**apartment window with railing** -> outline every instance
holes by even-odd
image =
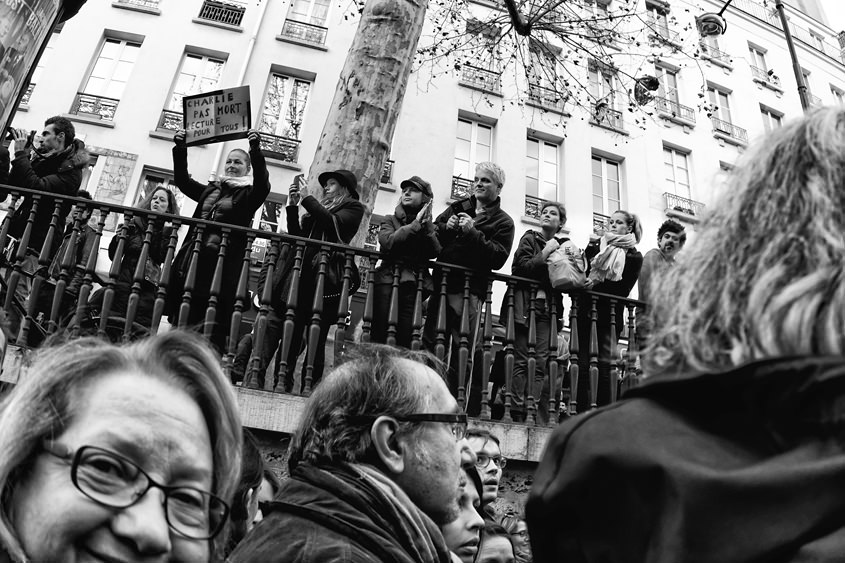
[[[269,79],[257,130],[262,131],[262,147],[267,153],[284,161],[293,163],[297,162],[300,143],[300,134],[305,110],[311,87],[311,81],[278,73],[272,73]]]
[[[682,198],[691,199],[690,177],[689,166],[689,153],[670,147],[663,145],[665,179],[667,191]]]
[[[692,108],[681,104],[679,92],[679,84],[678,71],[675,69],[659,65],[655,65],[655,72],[660,85],[655,102],[658,110],[664,118],[684,124],[689,125],[695,122],[695,113]]]
[[[294,0],[289,10],[281,32],[281,38],[291,39],[315,45],[325,45],[327,32],[326,22],[330,5],[330,0]]]
[[[568,97],[568,92],[560,77],[564,73],[559,73],[557,67],[557,58],[560,53],[560,48],[532,39],[529,43],[529,63],[527,69],[529,81],[529,102],[546,109],[550,109],[559,112],[563,112],[565,102]]]
[[[107,121],[112,121],[120,100],[130,76],[141,47],[141,42],[106,37],[101,45],[95,62],[81,91],[77,93],[70,113],[92,117]]]
[[[810,71],[802,68],[801,71],[803,81],[806,88],[807,98],[810,104],[814,106],[821,105],[821,99],[817,96],[813,94],[810,81]]]
[[[820,51],[825,52],[825,39],[823,35],[811,29],[808,32],[811,43],[811,46],[819,50]]]
[[[162,113],[158,128],[175,130],[182,127],[182,116],[183,106],[182,101],[184,97],[214,90],[218,85],[225,61],[219,58],[187,52],[183,56],[166,106]]]
[[[615,74],[615,70],[602,63],[591,59],[588,65],[589,92],[593,100],[591,120],[595,123],[619,130],[623,128],[622,112],[617,109],[617,80]]]
[[[460,81],[462,85],[471,87],[489,93],[501,95],[501,73],[495,47],[499,40],[501,32],[498,26],[473,19],[466,23],[466,34],[468,38],[467,42],[471,48],[472,57],[460,65]]]
[[[841,105],[845,104],[845,90],[839,88],[835,86],[831,85],[830,89],[835,104]]]
[[[21,106],[28,106],[30,99],[35,87],[41,79],[44,67],[52,57],[55,49],[55,45],[59,37],[59,31],[54,31],[51,35],[34,71],[26,90],[21,100]]]
[[[592,178],[593,212],[608,216],[622,208],[621,162],[597,155],[592,155]]]
[[[712,62],[722,67],[730,69],[732,61],[730,56],[724,51],[720,47],[717,36],[708,36],[701,39],[699,45],[701,52],[703,58]]]
[[[780,80],[767,65],[766,58],[766,50],[749,43],[750,67],[753,79],[757,82],[774,89],[780,90]]]
[[[233,26],[240,27],[246,10],[246,4],[235,0],[203,0],[199,14],[196,21],[200,22],[212,22],[226,26]]]
[[[679,34],[670,28],[670,24],[669,11],[667,7],[661,4],[652,3],[646,2],[646,23],[652,37],[656,37],[663,41],[677,45],[680,41]]]
[[[783,113],[778,112],[764,105],[760,104],[760,109],[765,131],[769,132],[782,126]]]
[[[475,175],[475,168],[478,163],[492,160],[493,138],[493,126],[469,119],[459,118],[457,125],[456,141],[453,171],[452,198],[457,199],[469,196],[473,179]]]
[[[729,141],[737,141],[741,143],[747,143],[747,131],[744,129],[733,124],[731,113],[730,98],[730,92],[712,85],[708,87],[708,95],[711,106],[711,120],[714,130],[719,137]]]
[[[544,200],[556,201],[558,192],[559,162],[560,144],[535,137],[528,136],[526,143],[526,172],[525,187],[527,196],[532,196]]]

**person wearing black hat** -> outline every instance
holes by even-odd
[[[358,182],[354,173],[348,170],[322,172],[317,178],[323,191],[320,198],[310,194],[302,197],[296,184],[291,186],[286,209],[287,221],[287,232],[292,235],[336,243],[348,244],[356,234],[364,216],[364,205],[359,201]],[[307,245],[302,258],[293,334],[288,352],[284,383],[285,391],[292,391],[295,367],[298,356],[305,346],[304,335],[312,320],[319,259],[319,245]],[[283,253],[276,265],[273,278],[272,307],[267,317],[266,329],[260,354],[259,385],[263,387],[263,374],[283,335],[283,325],[288,306],[286,301],[295,273],[293,269],[297,253],[294,248],[289,252]],[[326,342],[329,328],[336,323],[340,295],[324,296],[319,335],[312,373],[312,387],[321,379],[324,363]],[[303,365],[303,372],[300,384],[300,391],[304,388],[306,365]],[[300,203],[306,212],[300,219],[299,208]]]
[[[397,291],[397,320],[395,328],[395,344],[410,348],[414,330],[413,321],[418,285],[418,274],[422,284],[421,304],[433,291],[432,277],[425,265],[425,261],[437,257],[441,249],[432,220],[431,205],[433,195],[430,183],[415,175],[400,183],[402,195],[393,215],[387,215],[381,224],[378,237],[380,249],[386,256],[375,272],[372,326],[370,340],[374,342],[387,343],[389,319],[395,276],[398,282]]]

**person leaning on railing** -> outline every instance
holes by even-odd
[[[540,286],[534,298],[535,329],[536,339],[534,347],[536,360],[534,381],[528,380],[529,343],[531,287],[517,285],[513,295],[513,309],[515,334],[514,347],[514,365],[511,386],[511,415],[515,421],[524,421],[526,414],[526,399],[529,394],[537,400],[538,414],[542,422],[547,423],[550,386],[545,377],[547,362],[550,354],[551,320],[552,304],[555,309],[559,326],[554,329],[560,330],[563,307],[562,292],[551,287],[547,259],[559,246],[570,239],[562,236],[556,237],[567,221],[565,206],[556,202],[545,202],[541,208],[540,219],[541,231],[528,230],[519,241],[512,263],[512,275],[538,280]],[[502,305],[500,323],[507,327],[509,313],[507,296]],[[537,380],[544,381],[540,387],[534,386]]]
[[[611,215],[606,228],[597,228],[590,237],[590,241],[584,252],[588,261],[586,289],[597,292],[614,295],[624,298],[628,297],[639,276],[643,259],[642,254],[634,247],[642,239],[642,228],[638,216],[625,210],[618,210]],[[611,313],[615,316],[616,339],[623,331],[623,307],[619,302],[613,311],[608,298],[599,298],[596,305],[597,311],[596,329],[598,349],[598,388],[592,401],[602,406],[610,401],[611,364],[616,356],[616,350],[611,350]],[[577,316],[579,343],[579,379],[577,393],[578,412],[582,412],[591,406],[588,400],[590,382],[589,378],[591,323],[592,307],[594,298],[587,292],[579,296]]]
[[[128,313],[128,306],[134,283],[136,270],[141,256],[148,227],[151,226],[150,241],[144,267],[144,276],[140,283],[137,307],[133,321],[147,329],[150,328],[162,263],[166,254],[173,227],[165,225],[164,218],[158,217],[151,219],[139,213],[125,224],[123,255],[118,258],[117,253],[121,236],[120,231],[112,238],[107,251],[111,260],[120,259],[120,270],[113,286],[113,300],[107,315],[125,320]],[[139,205],[140,210],[179,215],[179,210],[174,193],[163,186],[157,186]],[[105,289],[101,288],[94,293],[89,300],[89,307],[103,315],[102,307]]]
[[[409,348],[412,342],[414,311],[417,293],[417,275],[422,276],[422,303],[434,290],[431,274],[425,264],[427,260],[437,257],[442,248],[435,232],[431,211],[433,194],[430,183],[415,175],[400,183],[402,195],[392,215],[387,215],[381,224],[378,237],[380,249],[386,256],[375,272],[375,294],[373,300],[373,318],[370,338],[372,342],[387,343],[388,329],[395,268],[399,267],[396,338],[397,345]]]
[[[356,175],[347,169],[319,173],[318,180],[321,187],[320,199],[310,194],[302,196],[297,186],[291,188],[286,209],[288,234],[320,241],[348,244],[357,232],[364,214],[364,206],[359,202],[358,183]],[[306,345],[305,333],[312,320],[315,294],[320,258],[320,244],[312,243],[304,249],[298,283],[298,299],[294,306],[294,328],[287,359],[284,387],[286,392],[292,391],[294,383],[294,371],[298,356]],[[283,335],[283,324],[288,306],[287,300],[294,274],[293,270],[297,252],[295,247],[290,252],[279,257],[274,273],[272,310],[268,313],[265,336],[262,347],[259,373],[263,374]],[[340,302],[340,295],[324,296],[319,335],[317,339],[312,376],[312,387],[321,379],[325,358],[325,347],[329,328],[337,322],[337,313]],[[307,366],[305,361],[300,382],[300,391],[304,390]],[[299,204],[305,209],[306,213],[300,218]]]
[[[260,147],[261,135],[255,130],[248,131],[249,153],[240,148],[230,151],[225,162],[224,175],[206,185],[192,179],[188,172],[187,161],[186,132],[180,129],[174,136],[173,158],[174,166],[174,184],[188,197],[198,203],[192,217],[242,227],[249,227],[257,210],[262,206],[271,189],[265,159]],[[229,233],[223,268],[221,288],[217,298],[216,314],[211,339],[212,344],[221,352],[225,351],[238,283],[242,268],[247,239],[245,233],[234,231]],[[195,327],[204,320],[209,300],[223,234],[218,228],[206,227],[203,231],[194,287],[191,294],[187,325]],[[198,227],[192,225],[181,248],[174,259],[168,294],[167,310],[171,324],[178,324],[179,311],[184,297],[184,283],[189,270],[193,247],[198,235]]]

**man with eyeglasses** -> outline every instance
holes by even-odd
[[[482,428],[472,428],[467,431],[466,437],[469,443],[470,449],[476,454],[476,467],[482,477],[483,491],[481,499],[482,506],[490,517],[494,517],[491,504],[496,500],[501,479],[507,460],[501,453],[499,438]]]
[[[289,460],[290,479],[284,483],[261,521],[230,556],[231,563],[251,561],[282,561],[409,562],[449,563],[451,557],[438,526],[455,519],[459,511],[456,496],[464,450],[470,451],[465,439],[467,420],[447,387],[432,355],[380,345],[360,345],[317,387],[309,399],[291,444]]]

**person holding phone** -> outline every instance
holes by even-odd
[[[442,248],[435,231],[431,208],[433,195],[430,183],[416,175],[400,183],[402,195],[393,215],[387,215],[381,224],[378,238],[381,251],[386,254],[375,274],[375,289],[371,335],[371,342],[387,343],[394,277],[398,269],[399,278],[398,293],[398,317],[395,336],[397,345],[410,348],[413,335],[413,321],[419,274],[422,282],[421,303],[431,294],[434,288],[431,275],[425,265],[425,261],[437,257]]]
[[[448,377],[450,390],[456,394],[458,389],[457,366],[461,319],[464,303],[464,287],[466,276],[470,277],[469,315],[470,327],[470,347],[474,341],[480,303],[486,298],[488,273],[505,265],[513,244],[515,229],[513,219],[502,209],[500,194],[505,181],[505,174],[501,167],[489,161],[477,164],[471,195],[454,203],[436,218],[435,229],[442,248],[438,261],[451,265],[459,265],[475,271],[451,270],[446,279],[446,336],[447,347],[450,337],[454,351]],[[429,301],[423,339],[424,347],[433,351],[436,344],[440,295],[435,293]],[[434,290],[439,291],[442,270],[437,268],[434,274]],[[480,405],[480,394],[471,400]],[[470,362],[473,357],[470,349]]]

